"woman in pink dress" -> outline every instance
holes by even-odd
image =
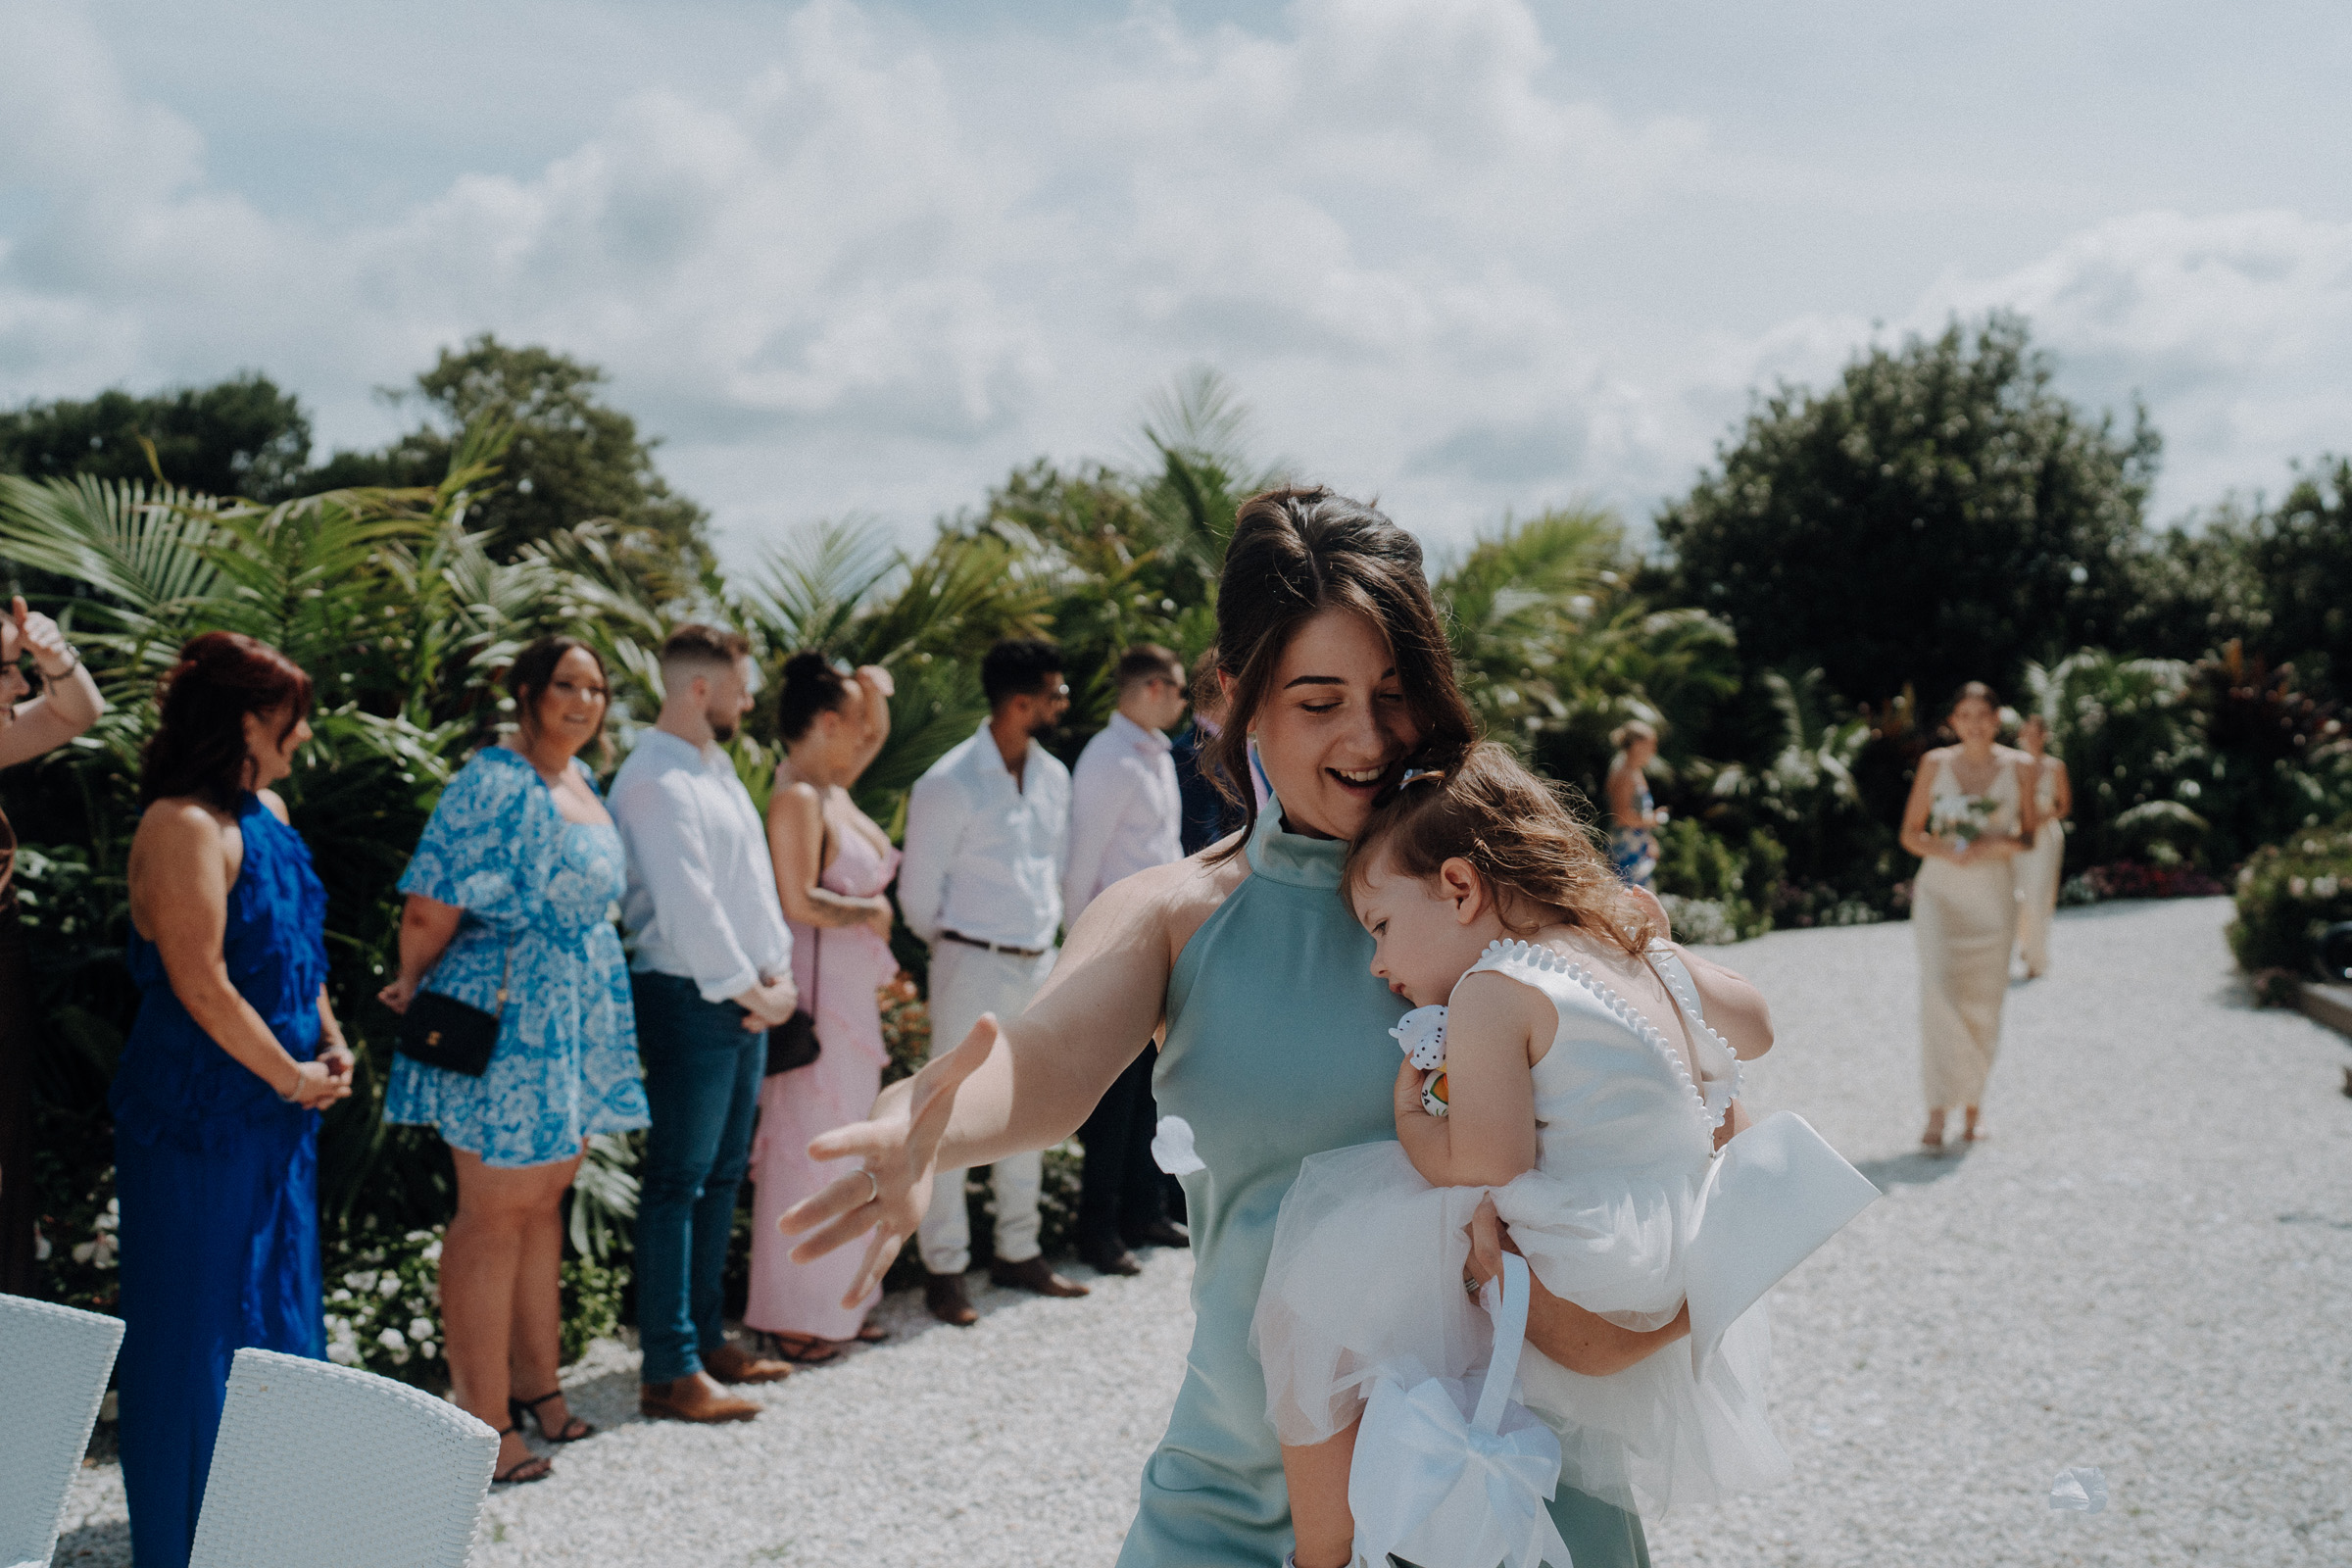
[[[884,894],[900,858],[884,830],[855,805],[848,789],[876,756],[888,734],[892,678],[876,665],[850,672],[811,651],[787,660],[777,709],[787,756],[780,764],[765,817],[780,899],[792,929],[795,981],[822,1050],[814,1063],[765,1078],[752,1161],[756,1192],[747,1326],[770,1335],[781,1356],[804,1364],[832,1360],[855,1339],[879,1340],[884,1331],[864,1325],[879,1289],[852,1309],[841,1304],[860,1265],[853,1249],[796,1264],[775,1222],[783,1210],[825,1187],[837,1172],[808,1157],[812,1137],[868,1116],[887,1061],[876,992],[898,973],[887,940],[894,914]]]

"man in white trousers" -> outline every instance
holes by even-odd
[[[931,946],[930,1012],[933,1052],[952,1051],[986,1011],[1009,1019],[1024,1009],[1053,967],[1063,906],[1060,886],[1067,857],[1070,792],[1069,771],[1035,740],[1057,723],[1069,705],[1060,650],[1050,642],[1013,638],[991,648],[980,668],[991,716],[975,735],[942,757],[912,787],[899,886],[901,911],[909,929]],[[1055,1273],[1041,1256],[1039,1200],[1043,1155],[1031,1151],[998,1159],[990,1169],[995,1224],[992,1281],[1053,1297],[1087,1296],[1088,1289]],[[964,1326],[978,1319],[963,1287],[971,1251],[962,1169],[940,1170],[918,1237],[929,1310],[943,1322]]]

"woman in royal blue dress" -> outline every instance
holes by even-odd
[[[570,1413],[560,1386],[562,1200],[577,1170],[586,1137],[648,1126],[625,960],[610,912],[625,887],[625,857],[616,830],[578,753],[602,739],[610,699],[605,666],[591,648],[569,637],[545,637],[523,650],[507,674],[518,720],[514,735],[476,755],[445,788],[399,887],[406,895],[398,976],[380,998],[401,1012],[420,987],[501,1015],[494,1054],[478,1077],[396,1056],[386,1094],[385,1121],[435,1126],[452,1153],[460,1192],[439,1263],[443,1325],[454,1393],[461,1404],[503,1434],[495,1480],[517,1483],[544,1479],[552,1469],[525,1445],[520,1426],[526,1412],[551,1442],[575,1442],[595,1429]]]
[[[274,649],[239,634],[213,632],[188,642],[164,688],[160,724],[144,755],[140,791],[144,808],[129,857],[130,967],[142,999],[112,1088],[121,1250],[120,1449],[139,1568],[175,1568],[188,1562],[234,1351],[247,1345],[318,1358],[324,1348],[316,1187],[317,1110],[349,1094],[352,1062],[325,994],[324,891],[271,783],[290,774],[294,753],[309,739],[310,678]]]

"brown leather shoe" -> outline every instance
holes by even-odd
[[[788,1377],[795,1368],[783,1359],[752,1354],[730,1341],[703,1356],[705,1370],[721,1383],[733,1385],[773,1383]]]
[[[979,1315],[966,1296],[962,1274],[927,1274],[925,1290],[926,1306],[932,1315],[944,1323],[960,1328],[977,1323]]]
[[[672,1419],[705,1424],[752,1420],[760,1414],[760,1404],[728,1396],[707,1374],[699,1373],[664,1383],[640,1385],[640,1413],[652,1419]]]
[[[1080,1298],[1090,1295],[1089,1287],[1070,1280],[1054,1271],[1041,1255],[1017,1263],[992,1262],[989,1271],[992,1282],[1001,1287],[1026,1290],[1042,1296],[1057,1298]]]

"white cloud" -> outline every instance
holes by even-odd
[[[1937,292],[1954,309],[1973,312],[2002,303],[2031,317],[2038,339],[2058,354],[2069,388],[2120,408],[2134,392],[2147,400],[2167,440],[2164,501],[2167,512],[2215,501],[2228,489],[2281,488],[2286,458],[2352,449],[2352,387],[2342,370],[2352,360],[2352,223],[2311,220],[2290,212],[2269,211],[2191,218],[2166,211],[2135,215],[2090,228],[2025,269],[1982,283],[1954,283]]]
[[[1826,378],[1873,327],[1835,297],[1761,330],[1729,324],[1705,297],[1601,308],[1594,297],[1644,298],[1611,241],[1705,212],[1740,163],[1690,116],[1628,117],[1562,91],[1554,49],[1522,0],[1302,0],[1265,26],[1193,25],[1151,8],[1083,32],[994,47],[831,0],[808,4],[765,31],[765,52],[701,83],[652,82],[617,100],[598,129],[535,171],[466,173],[430,198],[350,220],[265,217],[185,122],[128,85],[80,4],[0,3],[0,398],[206,379],[255,365],[306,396],[331,441],[376,440],[391,427],[368,390],[408,379],[440,346],[481,329],[563,348],[613,371],[617,399],[669,440],[664,466],[715,509],[738,548],[811,516],[871,511],[910,533],[1034,454],[1116,453],[1143,393],[1188,363],[1219,365],[1258,406],[1270,440],[1433,535],[1455,537],[1504,511],[1591,493],[1640,511],[1686,480],[1760,380]],[[2069,387],[2111,402],[2142,387],[2171,439],[2173,489],[2183,502],[2277,476],[2286,455],[2340,443],[2348,408],[2332,374],[2352,330],[2352,229],[2280,213],[2095,220],[2041,259],[1977,279],[1947,272],[1889,330],[1938,327],[1946,313],[2017,305],[2066,362]],[[1721,267],[1741,265],[1730,228]]]
[[[1833,377],[1860,342],[1938,333],[1955,316],[1968,320],[1999,308],[2027,317],[2036,344],[2056,357],[2061,391],[2129,424],[2132,400],[2144,400],[2167,444],[2154,515],[2160,522],[2236,492],[2280,489],[2290,461],[2352,448],[2352,388],[2340,371],[2352,355],[2352,226],[2271,210],[2192,218],[2169,211],[2134,214],[2090,226],[2024,267],[1985,278],[1951,273],[1937,280],[1901,318],[1878,324],[1841,314],[1802,316],[1751,340],[1718,340],[1693,387],[1692,406],[1721,412],[1746,386],[1769,386],[1781,378],[1817,385]]]

